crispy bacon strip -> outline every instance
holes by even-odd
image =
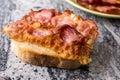
[[[69,43],[75,41],[79,41],[83,42],[83,37],[85,36],[82,35],[76,30],[68,25],[63,25],[63,27],[59,30],[61,30],[60,34],[62,39],[66,42]]]
[[[40,12],[35,14],[34,17],[35,22],[36,21],[40,21],[42,23],[46,23],[50,22],[51,18],[55,16],[56,15],[56,11],[53,9],[44,9],[46,10],[41,10]]]
[[[77,0],[77,3],[89,9],[97,11],[104,13],[112,14],[116,14],[120,15],[120,0]]]
[[[82,0],[80,1],[86,2],[92,4],[120,4],[120,0]]]

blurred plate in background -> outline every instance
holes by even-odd
[[[75,1],[77,0],[66,0],[68,3],[78,8],[79,8],[79,9],[92,14],[99,16],[110,18],[119,18],[120,20],[120,15],[110,14],[103,13],[91,10],[84,7],[80,5]]]

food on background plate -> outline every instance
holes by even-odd
[[[87,8],[93,10],[103,13],[111,14],[115,14],[120,15],[120,0],[77,0],[77,2],[78,4]]]
[[[88,19],[82,19],[81,16],[75,15],[72,11],[68,10],[66,10],[62,13],[54,9],[41,9],[43,10],[35,11],[31,10],[31,12],[27,15],[24,16],[19,20],[13,23],[8,24],[4,27],[3,32],[4,33],[5,33],[10,37],[11,41],[11,48],[14,53],[20,58],[24,61],[35,65],[43,66],[54,67],[70,69],[74,69],[78,68],[82,65],[86,65],[90,63],[91,59],[90,57],[92,50],[93,44],[98,34],[98,28],[97,26],[92,20]]]

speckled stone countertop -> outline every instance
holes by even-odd
[[[114,19],[109,19],[96,16],[82,11],[72,6],[63,0],[0,0],[0,80],[120,80],[120,20]],[[17,20],[22,16],[30,11],[30,9],[38,10],[44,8],[54,8],[61,11],[68,9],[73,10],[76,14],[81,15],[85,20],[85,18],[89,18],[95,21],[99,27],[99,35],[94,45],[92,56],[91,56],[93,60],[92,61],[87,67],[83,67],[75,70],[67,70],[55,68],[40,67],[28,64],[20,60],[16,55],[11,52],[10,47],[10,41],[8,37],[1,32],[2,29],[5,24],[16,21]]]

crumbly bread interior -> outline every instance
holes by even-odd
[[[25,42],[19,42],[12,40],[11,41],[11,49],[19,58],[28,63],[40,66],[56,67],[68,69],[74,69],[78,68],[82,65],[79,60],[71,60],[65,59],[58,57],[54,57],[50,55],[53,55],[55,52],[49,49],[45,48],[39,46],[39,47],[35,45]]]
[[[26,42],[20,42],[13,40],[11,40],[11,43],[12,51],[16,53],[21,52],[22,55],[23,53],[26,57],[27,54],[25,53],[30,53],[32,55],[36,55],[34,56],[41,55],[42,55],[50,57],[59,58],[69,60],[70,60],[72,59],[69,59],[65,58],[58,54],[56,54],[58,53],[48,48],[41,46],[40,46]],[[77,64],[79,61],[79,64],[83,65],[88,64],[91,60],[91,58],[84,56],[79,57],[82,59],[80,59],[72,60],[73,61],[77,61]]]

